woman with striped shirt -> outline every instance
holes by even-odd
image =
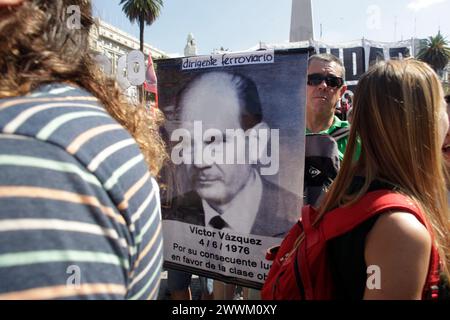
[[[158,186],[153,177],[157,174],[165,155],[158,135],[157,121],[142,107],[129,107],[114,81],[103,76],[95,64],[89,50],[89,31],[93,23],[90,1],[82,0],[0,0],[0,97],[0,299],[153,299],[157,297],[162,259],[162,242]],[[67,22],[67,8],[74,5],[80,9],[80,28],[71,28]]]

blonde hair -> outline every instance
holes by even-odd
[[[1,72],[0,83],[0,98],[26,95],[31,91],[43,84],[58,82],[72,83],[85,89],[97,97],[108,113],[130,132],[138,144],[153,175],[157,175],[166,157],[164,145],[159,136],[159,127],[162,122],[162,114],[159,110],[150,111],[143,105],[131,106],[121,92],[115,80],[106,77],[99,69],[90,52],[89,41],[89,32],[94,22],[91,12],[91,2],[86,0],[29,0],[14,8],[0,8],[0,68]],[[67,8],[74,5],[80,7],[80,28],[70,28],[67,24]]]
[[[376,179],[390,183],[396,186],[400,192],[408,196],[421,207],[431,227],[443,265],[443,271],[449,276],[449,230],[445,175],[445,167],[441,152],[441,144],[439,122],[443,104],[443,93],[438,77],[429,66],[416,60],[411,59],[406,61],[396,61],[382,62],[374,66],[360,79],[354,99],[352,127],[343,163],[339,173],[326,196],[319,210],[321,216],[333,208],[349,205],[359,200],[368,190],[371,183]],[[363,187],[354,194],[348,194],[354,175],[362,175],[365,179]],[[360,159],[354,161],[357,139],[360,139],[362,147]]]

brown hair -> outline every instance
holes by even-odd
[[[341,76],[345,81],[346,71],[345,67],[341,59],[331,54],[325,53],[321,53],[323,54],[316,54],[309,57],[308,62],[308,67],[314,60],[322,61],[330,63],[334,62],[335,63],[340,67],[341,71]]]
[[[159,126],[163,120],[159,110],[149,111],[143,105],[131,106],[122,93],[114,79],[106,77],[97,66],[90,52],[89,39],[90,29],[94,22],[91,12],[91,2],[87,0],[30,0],[17,7],[0,9],[0,87],[0,98],[25,95],[43,84],[55,82],[67,82],[83,88],[94,95],[104,106],[108,113],[127,129],[137,142],[146,160],[153,175],[157,175],[166,157],[163,143],[159,136]],[[67,8],[74,5],[79,7],[81,15],[81,27],[72,29],[67,22]]]
[[[449,248],[450,231],[448,218],[447,193],[445,178],[445,167],[441,153],[440,120],[444,111],[442,100],[443,94],[440,82],[434,71],[426,64],[412,59],[402,61],[389,61],[376,64],[360,79],[354,98],[354,110],[351,130],[347,148],[342,166],[330,190],[326,195],[320,209],[321,216],[331,209],[351,204],[357,201],[367,192],[371,183],[375,180],[385,181],[396,186],[400,192],[410,197],[422,208],[432,229],[436,245],[443,263],[444,270],[449,276],[450,254]],[[365,182],[362,188],[352,195],[348,193],[353,177],[357,174],[364,176]],[[352,157],[356,150],[357,139],[360,139],[362,147],[360,158],[355,162]]]

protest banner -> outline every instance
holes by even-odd
[[[367,71],[371,65],[382,60],[401,59],[415,56],[416,47],[419,45],[420,39],[411,39],[394,42],[382,42],[365,39],[361,39],[355,41],[336,43],[325,42],[312,40],[308,41],[284,43],[261,43],[249,49],[249,51],[260,50],[282,50],[298,48],[314,48],[314,53],[329,53],[334,55],[343,61],[346,71],[346,83],[351,94],[353,94],[359,79],[363,73]]]
[[[411,57],[414,51],[414,45],[412,40],[397,42],[379,42],[363,39],[361,40],[338,44],[328,44],[324,42],[315,41],[311,44],[314,46],[317,53],[331,53],[342,60],[346,69],[346,82],[349,88],[349,90],[354,91],[359,79],[369,68],[372,65],[378,61],[384,61],[392,59],[401,59]]]
[[[303,186],[306,72],[309,49],[272,50],[160,60],[156,61],[160,108],[167,118],[163,133],[168,147],[170,161],[163,170],[161,188],[163,216],[165,267],[189,272],[248,287],[261,288],[271,264],[265,260],[265,252],[269,247],[279,244],[285,234],[297,221],[302,202]]]

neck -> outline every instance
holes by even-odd
[[[325,130],[329,129],[332,125],[334,121],[334,115],[333,113],[325,114],[315,114],[307,113],[307,117],[306,126],[309,131],[313,133],[318,133]]]

